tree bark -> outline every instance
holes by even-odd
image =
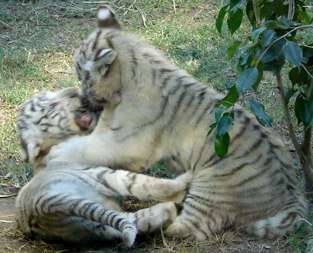
[[[301,156],[299,156],[303,171],[304,175],[305,189],[307,195],[312,201],[313,199],[313,169],[312,150],[311,145],[312,131],[312,127],[309,127],[305,129],[304,128],[303,141],[301,148],[302,152]]]
[[[306,194],[309,199],[313,201],[313,168],[312,151],[311,147],[312,131],[312,127],[309,127],[303,130],[303,140],[301,145],[296,136],[294,128],[292,122],[289,109],[285,99],[285,93],[282,79],[280,71],[276,75],[276,79],[281,100],[283,107],[284,115],[288,130],[290,137],[295,148],[296,153],[300,161],[302,168],[304,177],[305,189]]]

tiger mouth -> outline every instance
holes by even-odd
[[[75,121],[78,126],[79,126],[82,131],[89,131],[93,129],[95,125],[96,117],[93,113],[85,111],[85,112],[78,111],[75,116]]]

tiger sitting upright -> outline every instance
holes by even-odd
[[[228,154],[221,160],[214,152],[214,134],[208,135],[209,127],[214,121],[214,108],[223,96],[212,89],[200,83],[191,76],[168,61],[159,51],[121,29],[117,16],[107,6],[101,6],[97,12],[98,28],[89,35],[78,50],[74,61],[78,77],[82,84],[83,94],[94,111],[105,108],[92,135],[75,137],[53,148],[49,155],[49,160],[54,161],[68,160],[76,163],[92,165],[104,165],[117,168],[122,167],[134,171],[142,171],[161,159],[169,160],[180,172],[190,171],[193,176],[181,213],[165,231],[166,235],[173,237],[193,236],[201,241],[229,226],[242,229],[257,236],[271,238],[281,237],[298,227],[307,214],[308,206],[304,195],[299,191],[294,168],[288,152],[280,139],[275,136],[271,129],[265,128],[258,123],[254,116],[236,104],[232,109],[235,119],[229,132],[230,141]]]
[[[34,95],[31,99],[22,106],[17,118],[17,127],[25,159],[35,166],[35,176],[21,189],[16,200],[16,215],[21,230],[27,235],[34,235],[48,241],[62,241],[80,243],[84,243],[106,239],[122,238],[125,245],[130,247],[134,242],[137,232],[146,233],[154,231],[171,222],[176,216],[176,205],[172,202],[163,203],[132,213],[122,213],[118,197],[125,196],[133,196],[141,200],[178,201],[183,199],[189,178],[187,174],[175,180],[159,179],[125,171],[114,170],[104,167],[91,167],[66,162],[46,163],[45,158],[52,146],[74,135],[89,133],[96,124],[96,115],[83,108],[77,89],[73,88],[68,88],[57,93],[44,91]]]

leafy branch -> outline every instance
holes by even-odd
[[[227,59],[231,59],[240,49],[241,53],[238,59],[237,67],[239,74],[236,82],[229,90],[216,109],[216,121],[211,126],[210,132],[217,128],[215,151],[219,157],[223,158],[227,153],[229,142],[229,136],[228,132],[234,120],[232,109],[240,96],[249,90],[258,90],[265,71],[273,73],[276,79],[279,96],[282,104],[284,116],[289,134],[302,166],[304,174],[306,192],[313,200],[313,166],[311,145],[313,118],[313,42],[305,43],[303,37],[296,35],[300,31],[306,29],[313,29],[312,18],[307,11],[307,7],[302,0],[278,0],[272,1],[266,0],[262,1],[252,0],[227,0],[222,5],[216,20],[216,29],[221,34],[225,18],[229,32],[233,35],[240,27],[243,19],[244,11],[249,20],[252,30],[249,36],[244,40],[235,40],[227,50]],[[254,101],[250,101],[250,108],[260,123],[265,126],[270,126],[272,119],[266,114],[264,104]],[[292,100],[294,111],[298,126],[303,125],[302,140],[298,140],[291,115],[292,111],[289,106]],[[289,82],[285,83],[282,77],[282,72],[288,72]],[[292,96],[296,99],[291,100]]]
[[[297,27],[294,28],[278,38],[271,42],[271,44],[267,47],[259,58],[257,62],[256,63],[257,66],[258,64],[262,58],[274,44],[284,38],[285,38],[292,33],[298,30],[309,28],[312,28],[313,30],[313,25],[309,24],[311,25],[305,25]]]

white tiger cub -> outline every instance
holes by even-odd
[[[115,171],[105,167],[89,167],[65,162],[59,163],[49,163],[45,165],[45,157],[51,147],[61,141],[75,134],[84,134],[91,131],[96,123],[96,115],[88,111],[82,106],[78,91],[74,88],[68,88],[57,93],[44,91],[35,95],[22,106],[17,119],[17,126],[25,158],[36,167],[36,174],[20,191],[16,200],[16,215],[21,230],[28,235],[35,235],[47,241],[62,240],[68,242],[84,243],[92,241],[100,241],[106,239],[122,238],[125,245],[129,247],[134,243],[137,232],[144,233],[154,231],[171,222],[176,216],[176,205],[172,202],[162,203],[146,209],[140,210],[134,213],[123,213],[118,200],[119,196],[134,196],[141,200],[178,201],[183,199],[189,178],[187,174],[176,180],[158,179],[126,171]]]
[[[190,235],[200,240],[204,240],[228,226],[242,229],[257,236],[271,238],[281,237],[298,227],[307,214],[308,206],[304,195],[298,190],[295,170],[289,155],[282,142],[273,134],[271,129],[264,128],[256,121],[255,117],[238,105],[232,109],[235,119],[230,131],[230,142],[228,154],[222,159],[218,158],[214,150],[214,134],[207,136],[209,127],[214,121],[214,107],[224,96],[202,84],[170,62],[157,50],[119,28],[115,14],[105,5],[98,9],[98,28],[89,35],[78,50],[75,59],[75,65],[78,77],[82,84],[83,92],[93,110],[104,109],[96,128],[91,135],[76,137],[56,147],[51,151],[49,160],[61,161],[69,157],[69,161],[83,164],[121,167],[136,171],[142,171],[160,159],[166,159],[173,163],[180,172],[189,171],[194,175],[180,214],[165,232],[170,237],[184,237]]]

